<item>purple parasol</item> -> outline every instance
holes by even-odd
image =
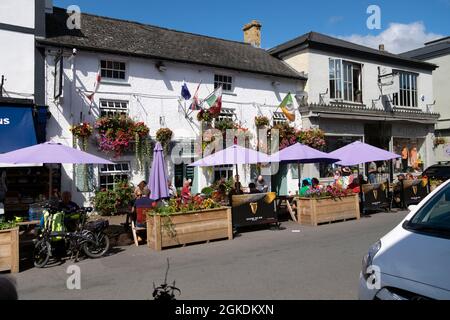
[[[303,164],[310,163],[332,163],[336,162],[340,160],[340,158],[333,157],[326,153],[319,151],[308,146],[297,143],[276,153],[271,156],[271,162],[294,163],[299,163]]]
[[[317,150],[305,145],[298,143],[295,144],[276,153],[271,156],[271,162],[290,163],[298,163],[299,181],[299,190],[301,187],[302,182],[301,177],[301,168],[300,164],[317,163],[333,163],[338,161],[341,159],[334,157],[332,157],[328,154]]]
[[[208,167],[220,165],[241,165],[245,164],[270,163],[270,157],[263,153],[253,150],[242,147],[238,145],[234,145],[226,149],[219,151],[196,162],[190,165],[196,167]]]
[[[154,149],[154,153],[152,166],[150,176],[150,181],[149,185],[151,192],[150,198],[155,201],[162,199],[169,198],[169,191],[167,183],[167,173],[164,160],[163,149],[160,143],[157,142]]]
[[[37,163],[48,164],[114,164],[113,162],[70,147],[65,146],[59,143],[47,142],[44,143],[21,149],[0,155],[0,163],[13,164],[33,164]]]
[[[401,156],[373,146],[357,141],[333,152],[329,154],[331,157],[335,157],[341,159],[341,161],[336,163],[343,166],[354,166],[370,162],[379,161],[386,161],[394,159],[400,158]]]

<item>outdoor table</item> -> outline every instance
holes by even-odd
[[[276,202],[276,193],[258,193],[260,194],[255,194],[233,195],[231,198],[233,227],[237,228],[257,225],[274,224],[279,225]]]
[[[278,214],[285,209],[290,215],[293,221],[297,222],[296,214],[296,210],[294,210],[295,206],[295,201],[298,196],[278,196],[276,200],[276,204],[277,212]]]

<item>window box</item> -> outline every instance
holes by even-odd
[[[14,228],[12,229],[4,230],[0,230],[0,272],[6,271],[10,271],[12,273],[19,273],[19,228]]]
[[[233,240],[232,221],[231,208],[225,207],[221,208],[176,214],[168,216],[152,215],[147,215],[147,241],[148,247],[159,252],[164,248],[212,240],[224,239]]]
[[[359,198],[358,194],[348,196],[334,199],[332,198],[317,199],[307,198],[301,198],[297,199],[298,223],[303,225],[316,226],[320,224],[346,220],[351,219],[360,219],[360,213]]]

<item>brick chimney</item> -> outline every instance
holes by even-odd
[[[379,51],[380,51],[384,52],[385,50],[385,45],[384,44],[380,44],[379,47]]]
[[[244,42],[248,43],[255,47],[260,48],[261,44],[261,30],[262,26],[260,22],[256,20],[252,20],[251,22],[247,24],[243,27],[244,35]]]

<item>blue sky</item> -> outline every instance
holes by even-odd
[[[220,1],[202,0],[189,1],[183,0],[132,0],[122,1],[100,0],[54,0],[56,6],[65,7],[75,3],[84,12],[136,21],[169,28],[233,40],[241,41],[243,36],[241,29],[243,25],[253,19],[260,20],[263,26],[262,35],[262,47],[269,48],[312,30],[374,47],[382,42],[386,45],[386,49],[393,52],[405,51],[419,46],[424,42],[440,36],[450,35],[450,0],[390,0],[353,1],[347,0],[316,0],[312,1],[290,0],[239,0]],[[369,16],[366,12],[368,5],[377,4],[381,10],[381,30],[369,30],[365,24]]]

